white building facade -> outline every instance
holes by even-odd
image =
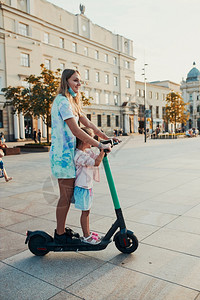
[[[184,99],[185,103],[188,103],[188,112],[191,114],[187,123],[187,129],[194,128],[198,128],[196,129],[200,130],[200,71],[196,68],[196,64],[194,61],[193,66],[193,68],[191,69],[187,75],[187,76],[186,80],[183,79],[181,83],[181,87],[183,99]]]
[[[144,127],[144,108],[151,111],[150,116],[146,120],[146,125],[147,129],[151,132],[155,131],[158,126],[161,131],[169,131],[174,132],[175,129],[173,124],[165,124],[164,119],[166,102],[166,98],[167,94],[173,91],[180,93],[180,85],[176,83],[175,83],[168,80],[164,81],[146,82],[146,98],[145,95],[145,82],[136,81],[136,101],[138,109],[138,120],[139,132],[141,132]]]
[[[84,14],[83,9],[80,14],[74,15],[44,0],[6,0],[0,3],[0,81],[1,87],[26,85],[25,78],[31,74],[39,75],[41,62],[50,70],[70,68],[80,70],[82,80],[86,83],[81,87],[87,97],[93,97],[92,106],[84,107],[85,115],[100,128],[109,134],[113,134],[113,130],[122,128],[124,133],[137,132],[138,128],[138,118],[135,103],[135,79],[133,49],[133,42],[125,37],[115,34],[91,22]],[[1,92],[0,99],[0,131],[4,133],[8,141],[30,138],[33,132],[33,128],[41,129],[43,138],[46,136],[46,128],[41,119],[35,120],[29,115],[16,114],[12,116],[12,107],[3,108],[5,98]]]

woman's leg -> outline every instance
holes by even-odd
[[[65,225],[67,214],[69,210],[74,189],[74,183],[75,179],[73,178],[69,178],[71,179],[58,179],[59,188],[60,192],[60,199],[59,199],[56,211],[57,226],[56,230],[57,234],[61,235],[62,234],[65,232]]]
[[[88,237],[90,235],[89,222],[89,215],[90,211],[88,210],[86,211],[82,211],[81,217],[80,220],[81,225],[83,233],[84,238],[85,237]]]

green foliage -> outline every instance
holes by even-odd
[[[7,101],[5,102],[4,106],[13,106],[13,112],[23,113],[23,115],[29,114],[33,116],[34,118],[41,117],[47,126],[47,140],[49,143],[49,128],[51,125],[51,106],[56,95],[60,82],[60,73],[62,71],[58,68],[55,72],[47,69],[44,66],[44,64],[40,64],[41,72],[39,76],[33,75],[28,76],[25,80],[30,84],[30,88],[25,88],[20,86],[16,87],[11,87],[3,88],[2,90]],[[83,100],[83,106],[90,105],[90,100],[92,100],[92,97],[86,98],[83,92],[81,92],[82,102]]]
[[[187,107],[188,103],[185,103],[179,93],[171,92],[167,94],[166,100],[167,104],[166,105],[165,117],[165,121],[175,124],[175,128],[176,127],[176,123],[186,124],[187,120],[189,119],[189,115],[187,112]]]

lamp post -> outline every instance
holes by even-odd
[[[144,77],[144,141],[146,144],[146,135],[147,137],[146,132],[146,80],[147,80],[145,72],[146,70],[146,66],[149,64],[144,63],[144,68],[141,70],[143,70],[143,74],[142,74]]]

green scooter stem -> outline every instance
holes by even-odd
[[[103,163],[107,179],[110,190],[114,205],[115,209],[120,209],[120,205],[118,197],[114,183],[114,182],[110,168],[108,160],[106,153],[103,159]]]

